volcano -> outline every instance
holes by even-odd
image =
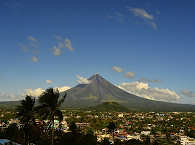
[[[63,93],[67,93],[67,97],[65,101],[64,106],[74,108],[83,108],[95,106],[99,105],[106,102],[115,102],[133,111],[166,111],[164,112],[170,111],[174,111],[187,112],[185,111],[194,112],[195,110],[195,105],[183,104],[171,103],[146,99],[129,93],[119,88],[103,78],[98,74],[94,75],[88,79],[89,83],[87,84],[79,84],[76,86],[70,89]]]

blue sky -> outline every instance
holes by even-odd
[[[37,88],[58,87],[67,86],[71,87],[77,84],[77,75],[87,78],[95,73],[99,73],[105,78],[115,84],[120,85],[125,82],[132,86],[133,82],[145,78],[145,84],[149,84],[150,88],[167,89],[175,93],[180,97],[177,101],[181,103],[191,103],[195,102],[195,89],[194,85],[195,81],[195,70],[194,63],[195,53],[194,44],[195,29],[193,29],[195,22],[194,15],[195,1],[191,0],[186,1],[182,0],[108,0],[76,0],[46,0],[1,0],[0,3],[0,67],[0,100],[16,99],[24,90],[29,88],[33,90]],[[119,67],[124,70],[118,73],[113,67]],[[125,77],[126,72],[131,72],[134,76]],[[48,85],[45,80],[51,80]],[[154,93],[152,89],[148,94]],[[131,92],[136,91],[131,88]],[[151,80],[160,80],[155,82]],[[8,96],[15,96],[11,98]]]

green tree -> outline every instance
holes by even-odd
[[[17,113],[16,115],[19,119],[21,123],[22,124],[23,124],[24,138],[24,143],[25,145],[29,144],[29,139],[30,135],[29,134],[30,127],[34,124],[34,109],[35,99],[30,96],[27,95],[24,100],[21,101],[21,105],[19,106],[17,106]]]
[[[190,138],[195,138],[195,130],[190,130],[189,132],[188,130],[187,136],[192,137]]]
[[[63,103],[66,97],[66,93],[65,95],[61,95],[58,90],[59,89],[49,88],[42,93],[39,98],[39,104],[40,104],[37,108],[37,109],[39,113],[43,120],[44,119],[49,119],[49,122],[48,127],[52,129],[51,132],[51,144],[54,145],[54,120],[56,119],[60,121],[60,123],[63,119],[63,115],[60,109],[61,104]]]
[[[112,138],[114,142],[114,133],[116,129],[116,124],[114,122],[110,122],[107,127],[108,128],[108,132],[112,134]]]
[[[74,123],[76,122],[71,122],[70,127],[69,125],[69,129],[72,133],[76,133],[78,129],[76,124]]]

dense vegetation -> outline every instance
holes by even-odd
[[[120,105],[119,103],[115,102],[105,102],[101,104],[96,106],[87,108],[88,110],[92,110],[97,111],[104,112],[108,111],[106,112],[126,112],[131,111],[129,109],[125,107]]]

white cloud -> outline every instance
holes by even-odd
[[[35,37],[31,36],[28,36],[27,39],[29,40],[28,43],[29,44],[19,43],[19,45],[25,53],[26,52],[28,51],[32,56],[33,54],[32,58],[31,58],[34,63],[35,61],[35,63],[39,61],[38,57],[33,55],[38,55],[40,52],[40,50],[38,48],[38,41]]]
[[[123,83],[118,86],[118,87],[132,94],[134,94],[138,96],[143,97],[147,99],[162,101],[171,102],[177,102],[180,98],[180,97],[176,92],[169,89],[157,88],[151,88],[148,83],[146,83],[135,81],[137,82]]]
[[[70,89],[72,87],[67,86],[64,86],[60,87],[55,87],[57,88],[59,92],[63,92]]]
[[[34,48],[38,48],[38,41],[35,37],[31,36],[28,36],[27,38],[30,42],[30,46],[32,46]]]
[[[10,93],[2,92],[0,90],[0,101],[15,101],[24,99],[26,95],[32,96],[37,98],[38,97],[46,90],[42,88],[31,89],[33,88],[27,88],[29,89],[25,89],[22,93],[18,94],[14,93]],[[56,87],[53,89],[57,89],[60,91],[58,92],[63,92],[71,88],[72,87],[66,86],[62,86],[60,87]]]
[[[57,45],[53,47],[53,54],[54,56],[58,56],[61,55],[61,49],[65,47],[63,40],[63,38],[61,36],[57,35],[55,35],[55,37],[57,41]]]
[[[135,73],[133,72],[128,72],[125,74],[125,78],[126,77],[131,79],[135,77]]]
[[[54,81],[50,80],[46,80],[47,85],[48,84],[50,84]]]
[[[24,93],[22,93],[22,96],[29,95],[34,97],[38,97],[46,90],[42,88],[31,89],[33,88],[28,88],[29,89],[25,89]],[[58,92],[63,92],[71,88],[68,86],[63,86],[61,87],[56,87],[53,89],[57,89],[60,91]]]
[[[53,54],[54,56],[58,56],[61,55],[61,49],[56,47],[55,45],[53,48]]]
[[[26,88],[23,94],[25,97],[25,95],[29,95],[35,97],[37,97],[41,95],[45,90],[41,88],[37,88],[33,90],[32,88],[28,88],[27,90]]]
[[[112,69],[117,72],[123,72],[123,69],[122,68],[117,66],[113,66]]]
[[[181,91],[181,94],[187,97],[195,97],[195,92],[190,91],[190,90],[185,89]]]
[[[154,19],[153,15],[149,14],[146,10],[139,8],[129,8],[129,12],[130,10],[134,15],[145,19],[152,20]]]
[[[32,56],[32,61],[36,63],[40,60],[35,56]]]
[[[53,48],[53,55],[56,56],[62,55],[61,54],[62,47],[63,48],[67,48],[71,51],[75,50],[74,49],[72,46],[71,40],[70,40],[67,38],[64,39],[64,38],[58,35],[55,35],[55,37],[57,41],[56,47],[55,45]]]
[[[128,10],[134,14],[134,16],[138,17],[144,20],[145,20],[146,23],[150,25],[153,29],[157,30],[157,25],[154,21],[154,16],[151,14],[150,14],[145,10],[141,8],[128,8]]]
[[[28,36],[27,39],[34,42],[38,42],[38,41],[35,37],[31,36]]]
[[[91,82],[86,78],[82,77],[78,75],[76,76],[78,80],[76,81],[80,84],[89,84]]]
[[[67,38],[66,38],[64,42],[65,43],[65,47],[69,49],[71,51],[75,50],[74,49],[72,46],[71,40]]]

